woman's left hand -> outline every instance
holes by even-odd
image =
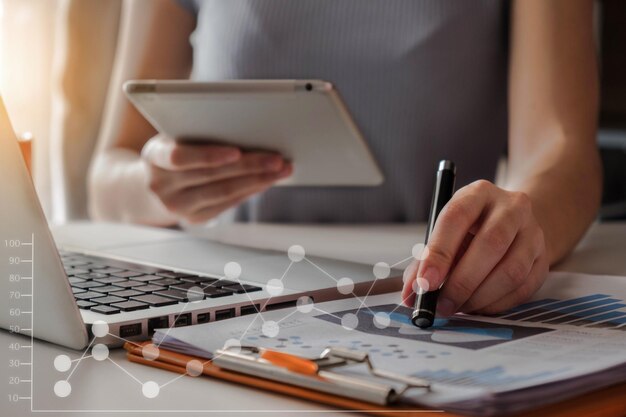
[[[509,309],[527,300],[543,283],[547,275],[549,265],[543,231],[534,214],[531,199],[524,193],[504,190],[487,181],[480,180],[459,189],[441,212],[426,247],[419,260],[415,260],[405,271],[402,298],[406,305],[413,307],[416,289],[435,290],[445,281],[438,300],[437,314],[446,317],[458,311],[491,314]]]

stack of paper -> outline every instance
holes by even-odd
[[[405,401],[450,411],[486,415],[518,411],[555,402],[626,380],[626,277],[598,276],[564,273],[552,273],[539,293],[528,303],[496,317],[458,315],[449,319],[438,319],[433,328],[424,330],[414,327],[409,320],[410,309],[397,305],[399,294],[388,294],[319,304],[301,303],[297,308],[275,311],[196,326],[158,330],[154,336],[154,343],[169,349],[207,358],[225,345],[253,345],[282,350],[303,356],[316,357],[327,347],[335,346],[369,353],[375,366],[395,372],[428,379],[435,383],[430,393],[416,392],[406,396]],[[362,369],[355,368],[345,372],[364,373]]]

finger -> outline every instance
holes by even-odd
[[[461,306],[459,310],[465,312],[473,312],[489,305],[504,297],[526,283],[531,269],[536,259],[543,250],[543,240],[538,238],[539,233],[526,229],[522,229],[511,245],[507,253],[479,286],[468,300]]]
[[[441,285],[448,273],[453,263],[461,245],[474,224],[479,220],[483,212],[488,206],[491,197],[493,185],[485,181],[477,181],[459,190],[442,210],[436,222],[425,251],[424,257],[417,275],[428,281],[430,288],[437,288]]]
[[[405,270],[403,276],[403,285],[402,296],[403,304],[410,307],[414,306],[415,302],[415,297],[418,291],[421,290],[426,292],[430,290],[428,282],[422,278],[417,283],[417,275],[422,257],[426,255],[427,251],[424,250],[420,255],[420,259],[415,259]],[[467,234],[463,241],[455,259],[453,266],[464,253],[469,246],[473,238],[473,234]]]
[[[420,260],[416,259],[411,262],[411,263],[405,270],[403,276],[403,287],[401,295],[402,303],[407,306],[412,307],[415,301],[415,292],[413,288],[414,283],[416,280],[416,276],[418,268],[419,268]]]
[[[277,172],[281,170],[286,163],[280,155],[269,153],[253,152],[255,153],[243,153],[240,159],[236,162],[215,168],[189,169],[191,170],[176,171],[166,170],[159,167],[153,166],[152,173],[153,178],[152,182],[162,184],[163,191],[167,193],[167,189],[181,189],[188,188],[232,178],[269,172]]]
[[[207,207],[222,204],[232,199],[251,193],[257,192],[261,189],[291,175],[292,171],[291,165],[286,165],[280,172],[267,174],[258,174],[235,178],[186,189],[164,198],[163,202],[169,210],[186,215]]]
[[[546,277],[548,272],[548,263],[546,255],[543,255],[536,259],[528,275],[526,282],[521,286],[499,299],[490,304],[475,311],[475,313],[488,315],[506,311],[525,302],[540,288]]]
[[[241,151],[235,147],[218,145],[182,143],[162,136],[157,136],[146,143],[142,150],[142,158],[159,167],[169,170],[184,170],[198,168],[213,168],[218,167],[238,161],[241,156]]]
[[[203,223],[216,217],[223,212],[233,207],[237,206],[246,200],[255,193],[252,192],[247,194],[233,199],[217,205],[203,208],[186,216],[185,218],[189,223],[194,224]]]
[[[461,306],[466,303],[494,268],[507,253],[525,219],[519,215],[514,205],[503,207],[497,206],[489,213],[463,256],[452,270],[443,287],[438,305],[442,315],[447,316],[452,315]]]

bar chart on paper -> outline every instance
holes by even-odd
[[[606,294],[592,294],[586,296],[562,300],[550,298],[542,299],[523,304],[496,317],[506,320],[550,324],[563,324],[586,327],[616,329],[626,331],[626,301]]]

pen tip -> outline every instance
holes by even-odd
[[[432,322],[430,319],[424,317],[420,317],[418,318],[417,318],[413,321],[414,325],[420,328],[426,328],[431,327],[433,323]]]

